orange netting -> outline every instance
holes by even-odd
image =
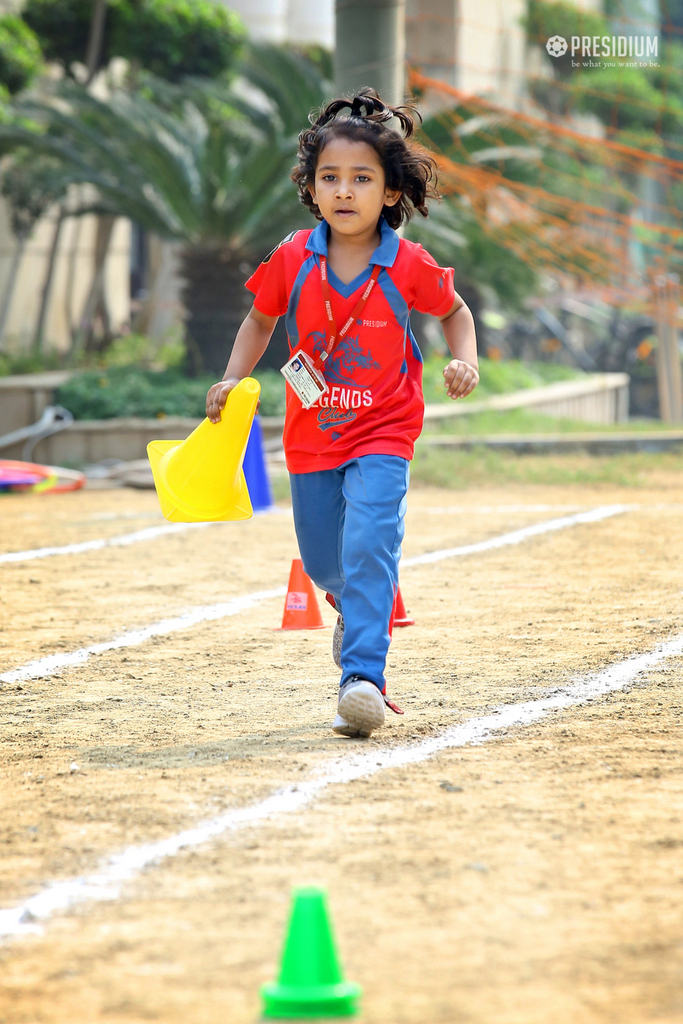
[[[436,95],[442,108],[422,137],[436,157],[443,192],[462,197],[490,236],[536,269],[552,273],[567,286],[574,285],[610,303],[629,303],[632,307],[649,308],[652,301],[652,272],[683,271],[683,223],[680,206],[683,195],[683,161],[610,139],[582,133],[564,123],[507,108],[412,70],[409,85],[422,93]],[[534,173],[511,175],[509,159],[519,156]]]

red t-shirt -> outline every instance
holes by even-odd
[[[353,458],[367,454],[397,455],[410,460],[423,424],[422,357],[409,324],[410,310],[445,316],[454,305],[453,268],[441,268],[420,245],[400,238],[381,218],[381,240],[369,263],[383,267],[359,320],[333,350],[322,368],[330,390],[311,408],[306,411],[288,384],[283,441],[289,472],[300,473],[335,468]],[[315,230],[301,230],[288,237],[269,255],[245,284],[254,294],[254,307],[267,316],[286,315],[286,328],[292,353],[301,348],[314,358],[326,344],[327,319],[323,301],[320,276],[320,254],[327,255],[328,224],[323,220]],[[327,266],[335,324],[341,326],[351,314],[371,273],[371,266],[346,286]]]

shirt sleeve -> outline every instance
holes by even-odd
[[[420,247],[415,254],[414,266],[412,270],[415,287],[415,302],[414,307],[418,312],[431,314],[438,317],[447,315],[455,302],[455,291],[453,283],[454,272],[453,268],[441,268],[427,251]]]
[[[258,311],[267,316],[279,317],[286,312],[288,305],[287,285],[285,272],[284,243],[290,240],[291,235],[281,243],[268,255],[245,284],[246,288],[254,293],[254,305]]]

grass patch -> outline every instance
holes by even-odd
[[[277,503],[284,502],[291,504],[291,493],[288,472],[269,472],[269,479],[273,501]]]
[[[526,408],[500,411],[491,410],[443,419],[425,421],[424,433],[457,436],[481,436],[501,434],[552,434],[641,432],[655,430],[670,430],[672,425],[664,423],[660,420],[648,419],[630,420],[626,422],[614,424],[602,424],[564,418],[553,417]]]
[[[596,456],[573,453],[562,455],[520,455],[479,447],[464,451],[452,451],[418,446],[411,467],[411,479],[413,483],[458,490],[509,484],[558,485],[614,485],[632,488],[651,486],[654,477],[663,473],[683,474],[683,454],[670,452],[658,453],[627,453],[611,456]]]
[[[59,354],[55,353],[33,355],[29,354],[13,355],[5,353],[0,353],[0,377],[47,372],[64,368],[63,360]]]
[[[474,392],[468,398],[459,400],[464,402],[480,400],[498,394],[539,387],[559,381],[582,379],[586,375],[580,371],[562,364],[539,362],[524,362],[513,360],[500,361],[481,358],[479,362],[480,381]],[[444,386],[443,372],[449,358],[439,355],[432,355],[425,361],[423,369],[423,386],[425,401],[429,403],[451,401],[447,396]]]

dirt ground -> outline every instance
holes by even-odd
[[[255,1022],[260,1012],[259,985],[275,977],[292,886],[317,883],[326,886],[346,975],[364,988],[362,1020],[369,1024],[676,1024],[683,1021],[683,782],[681,724],[682,658],[669,658],[626,689],[509,731],[481,745],[450,749],[420,763],[328,788],[307,808],[227,834],[146,869],[114,901],[82,903],[48,921],[44,931],[0,944],[0,1024],[206,1024]],[[633,506],[615,517],[527,540],[519,545],[402,570],[401,591],[416,626],[396,631],[389,659],[389,693],[406,711],[368,741],[343,740],[330,732],[338,677],[330,656],[331,631],[281,632],[282,598],[268,599],[247,611],[96,656],[55,676],[1,686],[4,720],[0,775],[0,909],[12,907],[56,881],[94,872],[112,853],[161,838],[315,776],[331,760],[409,744],[502,705],[534,698],[683,632],[683,475],[662,473],[645,488],[515,486],[458,493],[426,488],[411,489],[404,557],[474,542],[559,516],[617,502]],[[159,537],[142,544],[0,565],[0,673],[57,651],[72,651],[194,608],[285,585],[296,548],[291,516],[284,506],[279,513]],[[163,523],[153,492],[94,490],[60,496],[0,495],[2,553],[121,535]],[[335,615],[321,599],[323,617],[331,627]]]

